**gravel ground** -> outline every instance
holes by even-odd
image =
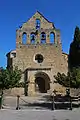
[[[8,109],[6,110],[4,109],[0,110],[0,120],[80,120],[80,108],[75,109],[77,108],[73,109],[72,111],[68,110],[53,110],[55,111],[47,110],[12,110]]]

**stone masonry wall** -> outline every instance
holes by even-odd
[[[49,76],[52,88],[58,88],[59,90],[59,85],[53,85],[55,78],[54,80],[54,75],[58,74],[57,73],[57,72],[64,73],[66,74],[68,70],[68,55],[64,53],[62,53],[62,48],[60,34],[60,30],[55,28],[53,23],[48,21],[43,15],[38,12],[37,11],[34,15],[17,30],[16,31],[16,57],[14,58],[12,58],[12,63],[10,63],[13,67],[15,66],[19,66],[17,67],[23,71],[21,72],[23,72],[21,81],[24,81],[25,75],[24,77],[24,73],[27,69],[31,68],[33,69],[40,68],[38,69],[46,68],[50,68],[51,70],[52,71],[47,71],[48,76]],[[38,54],[43,56],[43,60],[41,63],[37,63],[39,62],[35,60],[35,56]],[[41,34],[43,31],[46,35],[46,43],[44,44],[41,43]],[[33,77],[34,83],[35,81],[35,72],[39,72],[38,71],[34,71],[30,73],[30,76],[29,75],[28,73],[28,78],[30,77],[29,82]],[[35,22],[37,18],[38,19],[40,20],[40,27],[37,31]],[[31,42],[31,34],[34,33],[35,37],[35,42],[33,45]],[[33,83],[29,85],[29,91],[30,89],[32,93],[33,92],[35,88]],[[54,35],[54,42],[52,43],[50,43],[50,34],[53,33]],[[22,38],[25,32],[26,36],[27,34],[26,42],[24,45],[23,42]],[[43,71],[46,73],[46,72],[44,69]],[[31,74],[34,73],[34,75]],[[8,63],[9,65],[9,60]],[[8,55],[7,57],[9,57]]]

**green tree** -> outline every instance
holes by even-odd
[[[54,77],[57,81],[58,83],[65,87],[69,87],[70,83],[68,76],[63,73],[62,74],[58,72],[56,76],[55,74]]]
[[[18,85],[20,81],[21,77],[21,70],[18,70],[18,66],[17,68],[16,66],[14,70],[10,69],[5,68],[7,69],[5,69],[1,67],[0,70],[0,89],[1,95],[0,102],[0,106],[1,108],[4,100],[2,99],[4,98],[3,95],[3,90],[6,89],[12,88]]]
[[[75,67],[80,67],[80,31],[79,27],[76,27],[75,30],[74,34],[74,38],[71,44],[70,43],[69,57],[68,58],[69,70],[72,70],[74,66]]]
[[[63,72],[62,74],[58,72],[57,75],[54,76],[54,77],[57,81],[58,83],[65,87],[76,88],[80,88],[80,67],[76,68],[72,68],[74,69],[72,71],[67,73],[67,74],[66,76]]]
[[[69,69],[67,74],[66,76],[63,72],[62,74],[60,73],[56,73],[58,74],[54,76],[58,83],[66,87],[76,88],[80,88],[80,31],[79,27],[76,26],[74,34],[74,38],[71,44],[70,43],[70,47],[68,59],[68,65]]]
[[[1,68],[0,69],[0,88],[1,90],[6,89],[12,88],[18,85],[20,81],[21,77],[21,70],[18,70],[18,67],[14,67],[16,68],[13,70],[10,69],[10,70],[6,68],[7,69]]]

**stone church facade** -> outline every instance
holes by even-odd
[[[39,93],[46,93],[52,91],[57,86],[57,90],[59,87],[59,86],[60,85],[56,85],[54,77],[57,73],[57,72],[66,73],[67,73],[68,68],[68,64],[67,59],[68,61],[68,55],[62,52],[62,47],[60,34],[60,30],[55,28],[54,24],[46,19],[42,14],[37,11],[34,15],[17,30],[16,31],[16,49],[12,51],[7,54],[7,68],[18,66],[18,68],[22,70],[22,76],[21,81],[23,81],[25,82],[25,86],[24,91],[25,95],[31,96],[35,95]]]

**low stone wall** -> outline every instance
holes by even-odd
[[[4,90],[4,95],[9,96],[15,96],[20,95],[20,96],[24,95],[24,88],[11,88],[13,89],[9,88],[11,89]]]
[[[59,94],[65,95],[66,93],[66,87],[64,87],[61,85],[57,83],[53,84],[53,89],[57,91],[56,93]]]
[[[70,93],[71,91],[71,96],[80,96],[80,88],[76,89],[77,88],[73,89],[75,88],[71,88]]]
[[[5,90],[4,91],[4,95],[9,96],[17,96],[18,95],[23,96],[24,94],[24,88],[20,88],[22,87],[18,88],[14,88],[10,89],[12,88]],[[55,88],[52,90],[56,90],[58,95],[59,94],[65,95],[66,93],[66,88],[61,86],[62,85],[56,84],[58,85],[54,85],[56,86],[52,88]],[[70,90],[70,95],[73,96],[80,96],[80,88],[77,89],[75,88],[76,89],[72,88]]]

